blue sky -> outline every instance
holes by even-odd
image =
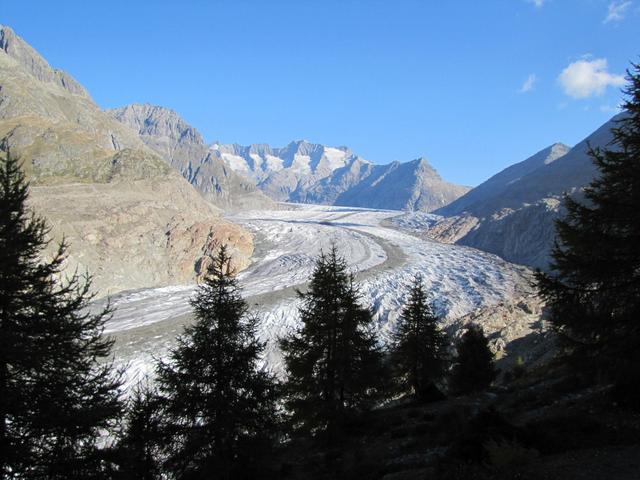
[[[573,145],[611,117],[620,101],[621,76],[631,61],[640,62],[640,0],[629,0],[363,1],[350,0],[122,1],[66,1],[0,0],[0,23],[10,26],[56,66],[69,72],[87,88],[100,107],[111,108],[134,102],[148,102],[173,108],[200,131],[207,141],[272,144],[277,147],[300,138],[330,145],[346,145],[369,160],[380,163],[426,156],[446,179],[471,186],[558,140]]]

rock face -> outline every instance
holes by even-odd
[[[254,145],[247,147],[236,145],[214,144],[211,148],[218,152],[231,168],[256,182],[257,186],[269,196],[279,201],[328,204],[376,208],[430,211],[448,204],[470,189],[445,182],[424,158],[404,163],[396,162],[386,165],[375,165],[361,158],[345,147],[334,148],[298,140],[282,148],[273,148],[267,145]]]
[[[550,250],[555,236],[554,221],[561,215],[562,197],[566,194],[580,197],[583,188],[591,182],[597,171],[587,153],[589,144],[594,147],[605,147],[612,139],[610,130],[624,114],[619,114],[571,149],[561,144],[554,144],[524,161],[507,168],[457,200],[434,212],[447,217],[430,228],[433,238],[451,241],[464,245],[475,247],[498,255],[510,261],[544,269],[548,267]]]
[[[47,62],[29,45],[17,36],[10,28],[0,25],[0,49],[21,64],[25,70],[38,80],[45,83],[54,84],[59,86],[71,93],[81,96],[87,99],[90,98],[88,92],[66,72],[51,68]]]
[[[299,201],[306,195],[306,191],[313,187],[318,181],[329,176],[335,169],[343,167],[353,161],[355,157],[346,147],[337,148],[327,147],[302,140],[291,143],[283,148],[273,148],[268,145],[260,144],[245,146],[235,144],[229,145],[216,143],[211,146],[212,151],[217,152],[232,169],[254,181],[259,188],[270,197],[278,201]]]
[[[480,308],[464,316],[448,322],[445,327],[451,338],[459,338],[469,325],[480,325],[489,340],[489,345],[495,356],[497,368],[502,371],[507,371],[514,367],[520,359],[528,367],[539,365],[547,362],[557,354],[557,347],[556,338],[549,325],[548,311],[535,291],[523,292],[519,295],[496,304]]]
[[[149,105],[133,104],[121,108],[107,111],[112,117],[136,131],[144,143],[156,152],[169,164],[181,173],[204,197],[215,205],[226,210],[273,207],[274,203],[258,190],[253,182],[239,175],[226,165],[218,153],[206,146],[200,133],[186,122],[174,111],[163,107]]]
[[[429,212],[435,209],[448,204],[467,192],[470,188],[445,182],[424,157],[408,162],[393,162],[387,165],[375,165],[368,176],[364,177],[357,185],[340,194],[334,204],[378,208]]]
[[[92,101],[85,90],[67,74],[51,68],[43,58],[7,27],[0,27],[0,154],[19,157],[31,184],[30,203],[37,213],[48,219],[54,239],[59,241],[63,234],[70,245],[69,268],[88,269],[95,278],[94,285],[102,296],[122,290],[191,282],[201,273],[203,259],[214,246],[221,242],[228,243],[240,267],[246,264],[252,251],[252,241],[248,232],[220,218],[218,210],[210,204],[157,154],[143,143],[136,133],[100,110]]]

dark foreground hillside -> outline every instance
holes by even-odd
[[[497,387],[483,393],[421,404],[406,397],[350,423],[339,448],[326,449],[321,441],[292,440],[279,455],[280,478],[297,479],[374,479],[397,480],[432,479],[586,479],[603,479],[630,480],[640,478],[640,415],[616,404],[608,385],[586,387],[588,381],[567,373],[563,367],[545,367],[514,382],[508,387]]]

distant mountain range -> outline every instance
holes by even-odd
[[[175,111],[163,107],[146,104],[133,104],[121,108],[109,110],[109,114],[138,133],[143,141],[175,168],[208,199],[222,208],[262,208],[273,206],[260,192],[274,201],[344,205],[389,209],[430,211],[446,205],[470,189],[443,180],[424,157],[407,163],[393,162],[387,165],[376,165],[355,154],[347,147],[331,147],[302,140],[292,142],[282,148],[275,148],[266,144],[242,145],[217,143],[206,146],[198,130],[186,123]]]
[[[291,143],[283,148],[273,148],[264,144],[247,146],[215,144],[210,147],[219,154],[231,168],[253,180],[259,188],[269,196],[279,201],[327,204],[389,209],[430,211],[446,205],[470,189],[443,180],[424,157],[406,163],[396,162],[384,165],[374,164],[355,154],[346,147],[330,147],[301,140]]]
[[[293,142],[282,148],[275,148],[265,144],[256,144],[248,146],[217,143],[207,146],[198,131],[187,123],[174,111],[164,107],[145,104],[133,104],[121,108],[109,110],[109,114],[138,133],[143,141],[175,168],[211,202],[225,209],[248,208],[266,208],[274,205],[273,201],[344,205],[387,209],[431,211],[446,205],[470,189],[443,181],[424,157],[407,163],[393,162],[387,165],[375,165],[360,157],[346,147],[330,147],[301,140]]]

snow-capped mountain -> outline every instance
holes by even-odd
[[[229,167],[255,181],[257,186],[270,197],[280,201],[286,201],[376,208],[430,211],[448,204],[470,189],[444,181],[424,158],[405,163],[395,162],[385,165],[376,165],[355,154],[347,147],[330,147],[301,140],[291,143],[283,148],[275,148],[262,144],[249,146],[214,144],[210,148],[219,153]]]
[[[270,197],[279,201],[297,201],[304,192],[319,181],[331,175],[336,169],[344,167],[355,160],[356,156],[345,147],[335,148],[300,140],[293,142],[282,148],[273,148],[268,145],[262,144],[243,146],[235,144],[229,145],[215,143],[211,146],[211,150],[219,153],[230,168],[254,181],[258,187]]]
[[[334,148],[301,140],[292,142],[283,148],[273,148],[265,144],[256,144],[249,146],[243,146],[235,144],[228,145],[215,143],[211,146],[212,150],[220,152],[221,157],[235,170],[254,180],[258,183],[262,182],[271,175],[282,170],[289,170],[302,176],[312,176],[316,178],[322,178],[330,174],[336,169],[345,166],[355,157],[351,151],[345,147]]]

